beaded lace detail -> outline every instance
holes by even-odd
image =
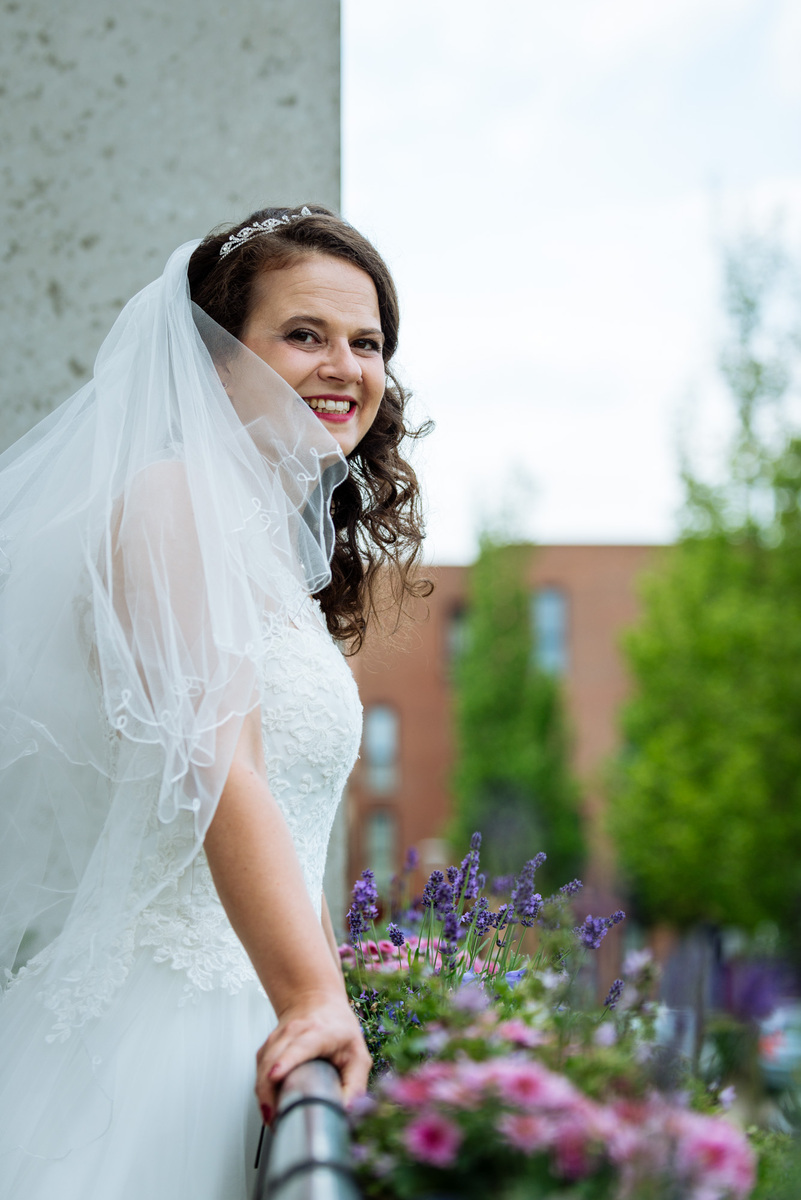
[[[296,624],[270,633],[271,654],[264,670],[261,715],[266,767],[271,790],[287,821],[298,855],[309,895],[316,912],[320,911],[327,847],[335,814],[357,753],[361,729],[361,707],[352,674],[326,630],[318,605],[309,601]],[[257,976],[219,901],[204,852],[200,851],[189,868],[167,885],[140,915],[135,933],[136,945],[154,947],[154,959],[187,973],[186,997],[196,999],[201,992],[220,987],[233,994]]]
[[[326,629],[318,604],[309,600],[293,625],[269,631],[270,652],[262,680],[262,734],[270,788],[287,821],[299,858],[309,896],[316,911],[320,912],[323,876],[331,828],[342,793],[357,754],[361,730],[361,707],[352,674]],[[143,863],[149,882],[164,880],[161,890],[119,939],[117,954],[96,971],[39,995],[56,1019],[49,1040],[62,1040],[102,1012],[144,948],[152,948],[153,960],[185,973],[184,1000],[197,1000],[201,993],[219,988],[235,994],[247,983],[256,981],[256,974],[221,905],[202,848],[186,870],[176,869],[181,854],[180,833],[176,828],[177,841],[160,837],[158,859]],[[41,973],[53,959],[53,944],[18,972],[13,982]]]

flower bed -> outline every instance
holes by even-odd
[[[427,1196],[527,1200],[557,1196],[598,1200],[746,1200],[755,1185],[755,1155],[745,1135],[723,1114],[720,1094],[694,1083],[680,1062],[656,1044],[652,962],[645,951],[630,955],[601,1007],[582,1002],[581,965],[624,914],[575,920],[570,906],[582,887],[577,880],[546,900],[534,888],[541,856],[531,860],[510,884],[508,898],[493,911],[479,873],[480,838],[476,835],[460,867],[433,873],[418,905],[398,905],[383,937],[376,932],[377,896],[370,871],[357,883],[349,916],[351,944],[340,949],[349,990],[375,1061],[370,1093],[355,1109],[355,1149],[361,1185],[368,1196],[389,1200]]]

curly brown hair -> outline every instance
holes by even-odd
[[[392,603],[399,620],[408,600],[429,595],[434,585],[417,574],[424,534],[419,484],[414,470],[399,451],[404,439],[417,439],[430,431],[430,421],[415,429],[407,423],[405,410],[409,396],[389,366],[398,344],[399,310],[395,286],[386,264],[370,242],[339,216],[320,205],[307,205],[308,215],[279,224],[268,234],[256,234],[221,257],[221,248],[233,233],[270,218],[300,217],[301,208],[263,208],[233,227],[212,231],[193,252],[187,269],[191,298],[215,321],[235,337],[240,337],[253,303],[255,285],[262,273],[291,267],[307,255],[322,254],[345,260],[367,272],[375,285],[384,340],[383,354],[387,384],[376,418],[366,435],[348,456],[350,470],[347,478],[334,492],[331,511],[336,535],[329,584],[318,595],[330,633],[354,654],[362,644],[369,617]]]

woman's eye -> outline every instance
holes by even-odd
[[[372,352],[376,352],[380,353],[382,349],[381,343],[374,339],[370,338],[358,339],[354,344],[356,348]]]
[[[289,340],[295,341],[300,344],[309,345],[313,344],[318,340],[316,334],[309,330],[303,329],[292,330],[287,336]]]

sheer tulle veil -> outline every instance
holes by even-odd
[[[333,537],[329,508],[331,493],[347,474],[347,464],[333,439],[291,388],[264,363],[190,302],[186,270],[195,242],[175,251],[161,276],[126,305],[99,352],[92,381],[0,458],[0,964],[8,976],[30,959],[24,972],[37,974],[36,1003],[42,1006],[44,1036],[74,1049],[90,1074],[96,1065],[91,1033],[119,982],[108,976],[136,913],[191,862],[200,847],[225,780],[244,715],[259,702],[260,661],[307,597],[327,584]],[[169,829],[170,868],[159,845]]]

